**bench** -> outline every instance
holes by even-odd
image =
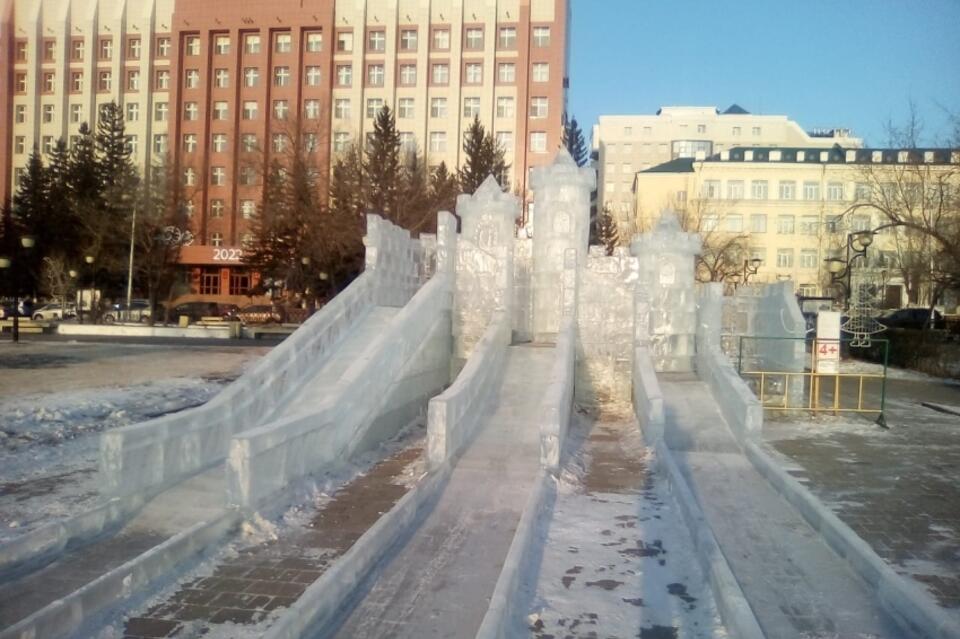
[[[43,321],[36,321],[25,318],[19,318],[19,332],[29,334],[41,334],[49,331],[52,323]],[[14,322],[13,319],[0,320],[0,333],[7,332],[12,332]]]

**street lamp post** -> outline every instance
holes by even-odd
[[[92,322],[96,325],[98,316],[96,305],[96,271],[93,265],[95,261],[95,256],[91,255],[86,255],[84,258],[85,263],[91,268],[91,294],[90,298],[91,312]]]
[[[10,279],[13,284],[13,315],[12,338],[12,342],[19,342],[19,287],[20,283],[19,274],[19,268],[16,245],[14,245],[14,255],[9,257],[4,256],[0,258],[0,269],[5,270],[9,269]],[[31,250],[35,245],[35,238],[30,235],[24,235],[20,237],[20,247],[25,251]]]
[[[759,258],[755,258],[751,259],[745,259],[743,266],[742,283],[744,284],[748,283],[749,276],[757,274],[760,266],[762,265],[762,260]]]
[[[70,279],[70,290],[71,288],[76,302],[76,282],[78,275],[78,271],[72,268],[68,270],[68,275]],[[66,321],[67,305],[65,299],[62,308],[62,319]],[[82,325],[82,306],[78,304],[77,306],[78,320]]]
[[[844,304],[845,310],[849,310],[850,299],[852,292],[852,272],[853,262],[858,258],[866,258],[867,251],[873,242],[873,236],[879,229],[855,232],[847,235],[846,250],[846,259],[833,257],[825,259],[828,271],[831,275],[831,285],[840,285],[844,290]]]

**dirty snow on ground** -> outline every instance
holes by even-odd
[[[30,393],[35,378],[43,376],[45,369],[23,368],[9,371],[8,376],[18,377],[20,393],[0,399],[0,542],[25,534],[43,524],[76,514],[95,505],[101,500],[97,481],[99,445],[99,434],[104,431],[144,421],[197,406],[206,402],[255,360],[261,352],[194,353],[194,359],[204,359],[204,367],[195,361],[181,369],[172,366],[153,370],[153,380],[125,385],[83,387],[97,381],[89,379],[91,365],[101,366],[100,357],[90,358],[87,353],[102,353],[107,347],[99,346],[93,351],[81,348],[67,348],[67,352],[80,352],[71,362],[80,381],[61,392]],[[110,352],[115,360],[118,353],[125,367],[150,370],[156,350],[113,345]],[[209,375],[178,377],[182,370],[209,371]],[[180,359],[191,357],[180,349]]]
[[[546,540],[537,575],[524,578],[538,580],[526,623],[531,637],[584,637],[660,639],[701,639],[727,637],[710,590],[698,566],[692,542],[681,515],[670,494],[665,478],[655,471],[653,454],[645,447],[628,405],[591,424],[592,418],[581,411],[574,416],[567,451],[572,451],[562,470],[556,503],[549,521],[541,523]]]
[[[960,380],[939,377],[916,371],[892,366],[886,366],[886,375],[888,379],[910,381],[933,381],[951,385],[960,386]],[[855,359],[843,359],[840,365],[840,373],[847,374],[883,375],[884,369],[882,364]]]
[[[423,416],[408,424],[392,439],[375,448],[301,482],[288,492],[284,500],[264,513],[255,512],[241,523],[238,533],[220,546],[210,550],[175,573],[169,573],[166,581],[115,608],[104,611],[86,624],[85,629],[88,635],[97,639],[119,639],[124,636],[124,626],[129,618],[141,616],[170,600],[173,595],[190,584],[212,576],[217,568],[251,550],[264,545],[293,537],[310,527],[315,517],[333,498],[336,493],[351,482],[367,473],[379,462],[405,449],[424,446],[426,439],[426,424]],[[228,622],[213,624],[205,621],[185,622],[176,637],[202,636],[206,639],[258,639],[286,612],[287,608],[278,608],[264,614],[253,623],[241,624]],[[394,483],[411,487],[427,473],[425,456],[421,454],[418,459],[407,465]],[[317,553],[317,559],[323,559],[323,549],[305,549],[306,554]]]

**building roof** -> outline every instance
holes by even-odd
[[[750,112],[735,103],[722,112],[724,113],[722,114],[729,115],[733,114],[738,115],[750,114],[748,113]]]
[[[960,150],[948,148],[919,148],[909,149],[887,148],[847,148],[836,144],[830,148],[806,147],[735,147],[704,159],[708,162],[802,163],[829,164],[955,164],[960,162]]]
[[[642,173],[676,173],[693,172],[693,164],[695,160],[692,158],[679,158],[654,166],[639,172]]]

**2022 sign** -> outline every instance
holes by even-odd
[[[234,248],[214,248],[213,259],[215,261],[240,262],[242,259],[243,253],[242,249]]]

